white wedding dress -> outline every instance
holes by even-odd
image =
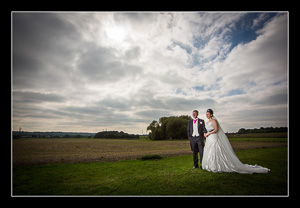
[[[257,165],[253,166],[253,165],[244,164],[239,160],[235,154],[227,137],[223,131],[218,121],[213,117],[217,121],[218,125],[218,132],[211,134],[206,138],[206,142],[204,148],[204,153],[202,163],[202,169],[213,172],[234,172],[243,174],[262,173],[266,173],[271,170]],[[214,129],[212,121],[205,126],[208,132]]]

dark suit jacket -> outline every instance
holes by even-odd
[[[198,118],[198,130],[202,144],[204,144],[204,133],[207,133],[207,131],[205,127],[205,123],[204,120]],[[193,120],[190,120],[188,123],[187,129],[188,137],[191,141],[192,138],[193,130]]]

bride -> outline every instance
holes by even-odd
[[[205,134],[206,142],[204,148],[204,152],[202,164],[201,164],[203,169],[208,171],[215,172],[235,172],[243,174],[262,173],[266,173],[271,170],[257,165],[253,166],[253,165],[244,164],[239,160],[235,154],[227,137],[223,131],[218,121],[213,115],[213,109],[207,109],[206,116],[209,120],[206,127],[208,133]]]

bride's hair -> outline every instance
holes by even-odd
[[[208,109],[207,112],[211,113],[213,117],[213,110],[212,109]]]

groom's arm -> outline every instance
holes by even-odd
[[[187,134],[189,139],[191,139],[190,130],[189,131],[190,127],[190,122],[188,122],[187,129]]]

